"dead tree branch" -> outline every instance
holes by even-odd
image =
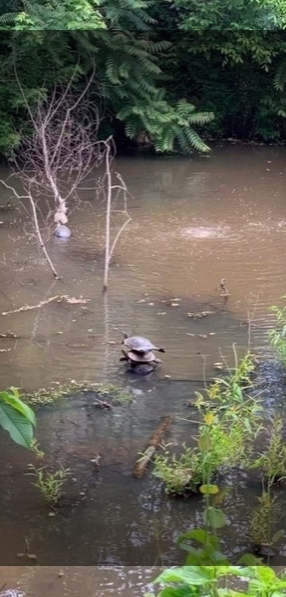
[[[22,136],[22,144],[15,160],[16,173],[25,190],[32,185],[32,194],[35,202],[36,198],[44,195],[49,197],[51,202],[50,212],[57,230],[68,223],[69,203],[71,199],[77,199],[77,189],[84,184],[95,165],[102,162],[101,144],[98,140],[98,128],[101,120],[97,101],[97,97],[90,95],[90,89],[95,77],[95,66],[80,92],[75,91],[75,86],[78,70],[77,64],[68,82],[65,86],[57,84],[48,95],[45,90],[39,91],[38,99],[33,106],[30,105],[15,68],[15,76],[29,116],[32,134]]]
[[[11,190],[16,198],[19,200],[28,199],[32,210],[33,218],[33,222],[38,243],[44,254],[46,260],[55,278],[56,279],[60,279],[48,253],[43,239],[39,225],[36,205],[30,190],[27,195],[19,195],[13,186],[9,185],[4,181],[0,179],[0,181],[6,188]]]
[[[112,139],[111,137],[101,143],[105,148],[105,178],[103,186],[105,193],[106,202],[105,221],[105,254],[104,273],[103,292],[107,291],[110,264],[116,245],[122,233],[131,220],[131,218],[127,210],[127,188],[121,176],[117,172],[116,174],[119,184],[113,185],[112,182],[112,173],[111,169],[112,157],[111,150],[112,152]],[[112,206],[112,200],[116,201],[120,195],[123,195],[123,209],[121,211],[126,217],[125,221],[121,226],[116,234],[111,245],[111,219],[113,211]],[[117,192],[114,199],[112,194],[115,188]]]

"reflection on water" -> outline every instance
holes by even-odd
[[[19,587],[26,592],[27,597],[83,597],[104,597],[115,595],[125,597],[143,597],[146,592],[153,592],[152,582],[160,572],[160,567],[125,567],[115,566],[111,568],[100,566],[68,566],[64,567],[52,566],[33,567],[29,566],[16,566],[10,567],[0,566],[0,586],[6,583],[7,587]]]

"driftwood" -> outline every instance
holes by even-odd
[[[2,312],[2,315],[6,315],[31,310],[37,309],[54,301],[60,302],[65,301],[70,304],[84,304],[89,303],[90,299],[79,298],[79,299],[72,297],[67,296],[69,295],[56,295],[46,300],[44,300],[35,305],[26,305],[6,312]]]
[[[172,416],[167,416],[163,418],[163,419],[155,430],[148,443],[146,448],[143,453],[143,455],[135,464],[133,471],[133,475],[137,478],[141,478],[145,473],[147,469],[148,465],[152,459],[157,449],[160,445],[164,435],[169,429],[172,420]]]

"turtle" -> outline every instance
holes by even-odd
[[[124,339],[122,342],[127,348],[136,353],[141,354],[147,353],[154,350],[160,352],[165,353],[165,348],[159,348],[155,346],[147,339],[143,337],[137,336],[128,336],[128,333],[123,332]]]
[[[59,238],[66,239],[70,238],[72,234],[70,228],[65,225],[62,224],[58,226],[54,232],[54,235]]]
[[[149,351],[143,354],[140,354],[136,352],[132,351],[128,351],[122,350],[123,357],[121,357],[120,361],[124,361],[128,362],[130,361],[134,363],[149,363],[160,364],[162,361],[159,359],[157,359],[152,351]]]

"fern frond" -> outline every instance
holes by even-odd
[[[15,19],[17,15],[16,13],[10,13],[0,16],[0,23],[4,24],[5,25],[9,25],[13,23],[14,23]]]
[[[276,74],[274,78],[274,87],[276,91],[282,91],[285,89],[286,79],[286,58],[284,58],[278,67]]]

